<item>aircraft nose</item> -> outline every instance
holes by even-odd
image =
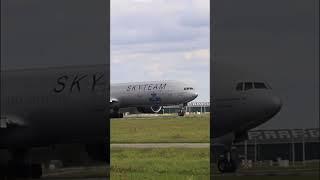
[[[194,91],[193,96],[194,99],[198,97],[198,93],[196,91],[195,93]]]
[[[190,101],[191,101],[198,97],[198,93],[195,92],[191,92],[188,96],[190,97],[188,97]]]
[[[275,96],[271,98],[271,108],[270,108],[272,115],[273,116],[279,112],[282,106],[282,102],[280,98]]]

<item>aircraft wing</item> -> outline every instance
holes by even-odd
[[[26,126],[26,123],[21,119],[17,117],[13,116],[9,116],[5,117],[1,117],[0,122],[0,129],[5,129],[15,127],[22,127]]]

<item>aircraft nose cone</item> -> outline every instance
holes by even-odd
[[[280,98],[278,97],[273,97],[271,100],[271,104],[272,108],[271,106],[272,115],[273,115],[277,114],[280,110],[282,106],[282,103]]]
[[[188,96],[189,101],[191,101],[197,98],[198,97],[198,93],[194,92],[191,92]]]

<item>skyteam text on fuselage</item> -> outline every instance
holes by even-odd
[[[110,106],[112,109],[111,117],[123,117],[123,113],[128,111],[132,112],[149,113],[156,113],[161,110],[162,106],[175,105],[181,105],[181,110],[179,111],[179,115],[183,116],[185,112],[184,108],[187,103],[195,99],[198,95],[193,87],[186,83],[179,81],[169,80],[164,81],[155,81],[143,82],[121,83],[111,85],[110,102]]]

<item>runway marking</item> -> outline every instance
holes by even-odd
[[[113,148],[208,148],[210,147],[210,143],[136,143],[132,144],[126,143],[128,144],[111,144],[110,147]]]

